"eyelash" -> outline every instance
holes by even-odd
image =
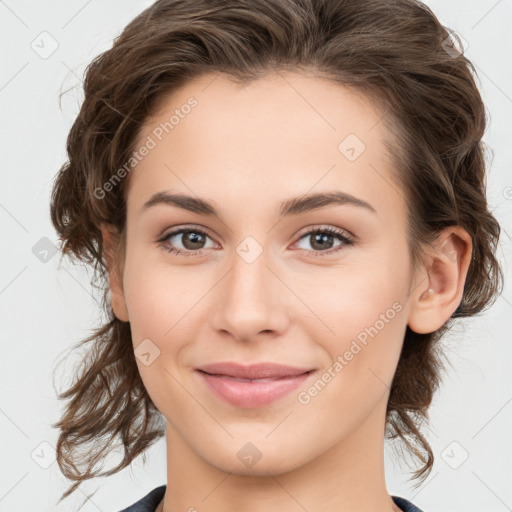
[[[328,227],[315,228],[302,234],[297,241],[314,234],[327,233],[336,237],[344,243],[333,249],[322,251],[316,251],[308,250],[307,252],[312,253],[313,256],[320,257],[337,253],[342,250],[347,246],[355,245],[355,241],[342,230],[328,226]],[[169,239],[178,234],[191,232],[200,234],[205,237],[212,238],[205,231],[197,227],[190,227],[186,228],[181,228],[170,232],[158,241],[164,249],[171,253],[178,255],[189,256],[198,256],[202,254],[205,249],[201,249],[196,251],[186,251],[166,246],[165,244]]]

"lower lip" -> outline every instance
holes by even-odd
[[[208,386],[216,395],[235,406],[247,408],[255,408],[268,405],[291,392],[303,383],[313,372],[282,378],[262,381],[260,380],[249,381],[242,381],[222,375],[213,375],[198,371]]]

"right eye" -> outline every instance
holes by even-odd
[[[186,256],[203,254],[204,247],[197,247],[204,244],[206,238],[210,238],[206,232],[196,227],[189,228],[182,228],[174,230],[168,233],[158,241],[168,252]],[[180,243],[183,245],[185,243],[191,246],[190,250],[178,248],[175,245]],[[173,237],[177,240],[172,241]]]

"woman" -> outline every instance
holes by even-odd
[[[457,318],[474,315],[492,303],[502,287],[502,273],[495,254],[501,228],[486,206],[482,137],[485,127],[484,108],[468,62],[430,10],[417,1],[226,0],[219,4],[203,1],[159,0],[128,25],[111,49],[94,59],[87,71],[84,103],[68,137],[68,158],[54,184],[50,215],[63,243],[62,252],[92,264],[105,291],[104,308],[110,318],[85,342],[90,348],[74,384],[60,396],[69,402],[59,423],[58,462],[65,476],[75,481],[64,497],[87,479],[120,471],[164,434],[167,448],[167,481],[126,510],[170,512],[176,510],[245,510],[420,511],[410,500],[387,494],[384,471],[384,438],[399,438],[422,465],[414,475],[423,482],[433,465],[433,451],[419,430],[440,381],[441,355],[436,343]],[[125,457],[115,468],[101,473],[97,467],[117,442]]]

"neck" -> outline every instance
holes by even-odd
[[[360,428],[316,458],[287,472],[276,474],[267,471],[262,475],[250,475],[222,470],[197,455],[168,421],[166,430],[168,487],[158,512],[171,512],[177,510],[207,510],[211,512],[233,512],[241,510],[249,512],[295,512],[299,509],[344,512],[373,512],[377,510],[384,512],[401,512],[386,490],[384,467],[384,444],[383,440],[384,422],[375,420],[386,416],[378,405]]]

